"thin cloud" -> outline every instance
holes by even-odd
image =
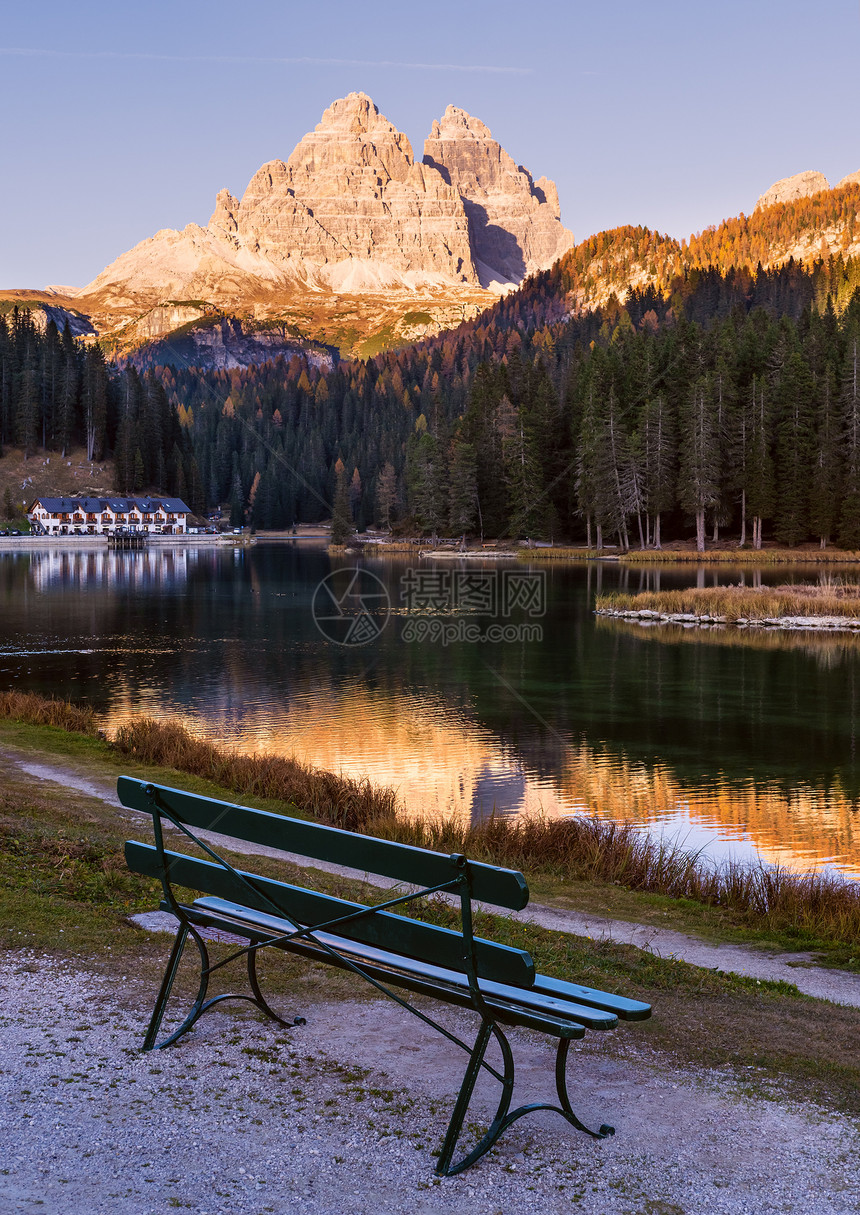
[[[530,75],[532,70],[528,68],[491,65],[422,63],[386,60],[380,61],[340,58],[294,57],[273,57],[222,55],[174,55],[138,52],[96,51],[68,51],[40,48],[0,47],[0,55],[7,56],[99,60],[129,60],[186,63],[231,63],[330,66],[349,66],[471,73]]]

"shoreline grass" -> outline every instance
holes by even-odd
[[[834,549],[713,549],[700,552],[694,549],[669,548],[640,550],[600,549],[581,547],[558,546],[549,548],[519,548],[518,557],[522,560],[616,561],[624,565],[656,564],[661,565],[686,564],[699,566],[708,564],[745,565],[860,564],[860,552]]]
[[[700,565],[709,563],[755,565],[792,564],[860,564],[860,552],[851,550],[810,548],[798,549],[771,548],[753,549],[745,548],[713,549],[700,552],[694,549],[630,550],[622,555],[623,562],[632,564],[655,563],[659,564],[684,563]]]
[[[689,615],[718,617],[731,624],[741,620],[759,621],[786,618],[829,616],[850,619],[860,619],[860,585],[841,584],[829,581],[816,585],[802,584],[773,587],[734,586],[689,588],[664,591],[644,591],[635,593],[611,592],[595,597],[596,612],[652,611],[667,615]]]

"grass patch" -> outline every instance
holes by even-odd
[[[366,337],[357,348],[357,357],[364,360],[368,360],[383,351],[389,349],[399,342],[404,345],[404,339],[398,337],[394,324],[388,322],[382,328]]]
[[[833,548],[765,548],[758,550],[746,548],[710,549],[700,552],[693,548],[676,548],[633,550],[624,553],[622,558],[625,563],[636,564],[730,564],[775,565],[784,564],[819,564],[860,563],[860,552]]]
[[[717,617],[731,623],[741,620],[760,621],[791,617],[832,616],[850,619],[860,619],[860,585],[836,582],[829,579],[819,584],[801,584],[772,587],[727,586],[660,591],[645,591],[633,594],[614,592],[596,596],[595,610],[599,612],[651,610],[667,615],[684,614]]]

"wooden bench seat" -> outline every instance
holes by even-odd
[[[177,916],[177,933],[144,1042],[144,1049],[163,1048],[179,1040],[209,1008],[225,999],[245,998],[283,1025],[263,994],[256,971],[256,955],[265,947],[285,950],[354,973],[466,1051],[469,1060],[435,1171],[450,1176],[475,1162],[514,1120],[537,1109],[551,1109],[563,1115],[572,1125],[597,1139],[615,1132],[606,1123],[595,1132],[582,1125],[571,1108],[566,1086],[566,1063],[570,1043],[590,1031],[613,1029],[620,1020],[643,1020],[651,1014],[647,1004],[537,973],[528,952],[474,936],[473,900],[514,911],[526,905],[529,893],[523,876],[514,871],[236,805],[121,776],[117,785],[121,804],[152,814],[155,843],[127,841],[126,860],[132,871],[161,879],[163,894],[161,908]],[[387,877],[408,887],[405,893],[395,891],[379,905],[358,903],[233,867],[210,842],[212,832],[223,839],[253,843]],[[510,1110],[515,1074],[513,1051],[501,1026],[530,1028],[557,1039],[556,1084],[559,1104],[535,1103]],[[482,1069],[499,1080],[502,1090],[497,1114],[480,1142],[455,1164],[452,1160],[477,1078]],[[178,1029],[159,1042],[158,1036],[183,951],[190,935],[200,955],[200,982],[197,995]],[[476,1011],[481,1023],[475,1043],[470,1046],[392,988]],[[399,913],[414,899],[442,891],[459,901],[460,925],[458,932]],[[235,957],[245,957],[251,994],[207,996],[210,975]],[[212,964],[201,929],[215,928],[247,941],[227,959]],[[182,834],[203,856],[176,851],[165,845],[165,828]],[[501,1072],[485,1060],[490,1039],[498,1041],[504,1063]],[[190,901],[179,898],[177,887],[203,893]]]

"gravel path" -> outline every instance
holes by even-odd
[[[590,1035],[571,1062],[577,1109],[586,1120],[614,1122],[616,1138],[595,1144],[550,1115],[535,1115],[514,1125],[492,1154],[460,1178],[436,1181],[433,1162],[462,1065],[453,1048],[387,1001],[313,1004],[303,1009],[309,1024],[286,1032],[226,1011],[212,1012],[178,1048],[145,1056],[138,1048],[153,993],[126,976],[95,977],[54,959],[16,952],[0,960],[3,999],[0,1014],[0,1212],[59,1215],[161,1215],[180,1208],[196,1215],[264,1215],[297,1211],[315,1215],[430,1215],[512,1215],[524,1212],[618,1215],[843,1215],[860,1210],[860,1138],[855,1122],[811,1106],[748,1095],[723,1071],[666,1070],[636,1039],[635,1026],[607,1036]],[[552,1055],[545,1039],[512,1034],[522,1067],[522,1097],[549,1094]],[[445,1010],[446,1023],[468,1034],[468,1015]],[[491,1093],[478,1092],[473,1117],[489,1114]]]
[[[805,994],[852,1007],[860,1007],[860,974],[816,966],[809,953],[788,953],[723,943],[715,944],[681,932],[530,903],[524,911],[511,915],[553,930],[629,944],[709,969],[715,969],[765,980],[785,981],[794,985]],[[55,764],[32,762],[21,749],[0,747],[0,755],[31,777],[70,787],[119,807],[115,789],[106,782],[87,778],[69,768],[62,768]],[[229,843],[234,850],[251,855],[285,856],[274,850],[226,839],[215,834],[201,833],[214,844]],[[316,861],[312,867],[328,872],[349,875],[349,869]],[[385,888],[396,884],[375,875],[366,875],[366,881]],[[148,817],[123,808],[125,816],[142,820]],[[294,863],[307,867],[307,859],[300,856],[289,856]]]

